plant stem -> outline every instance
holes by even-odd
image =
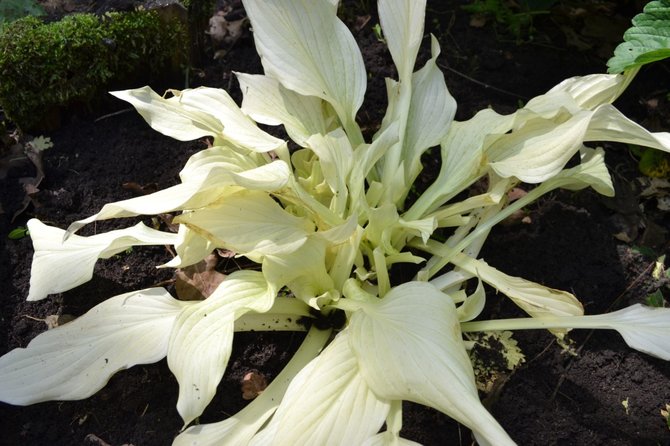
[[[506,331],[540,329],[611,329],[611,324],[608,324],[602,320],[601,315],[588,315],[590,316],[560,317],[550,318],[546,317],[540,318],[519,318],[478,321],[465,322],[461,324],[461,332]]]
[[[451,261],[454,255],[466,248],[481,235],[491,230],[497,224],[517,211],[523,208],[539,198],[541,196],[559,186],[558,182],[548,182],[540,185],[490,218],[482,221],[475,229],[452,248],[445,243],[437,250],[431,250],[431,253],[436,254],[430,260],[424,269],[428,274],[428,278],[432,277]]]

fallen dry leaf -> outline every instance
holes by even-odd
[[[220,283],[225,279],[226,275],[215,270],[219,257],[214,252],[196,264],[183,268],[177,270],[175,286],[179,300],[203,300],[210,296]]]
[[[73,315],[67,314],[61,315],[49,315],[42,319],[27,315],[23,316],[32,320],[44,322],[47,326],[48,330],[61,326],[77,318]]]
[[[21,204],[11,219],[12,223],[18,216],[24,212],[31,203],[37,204],[34,200],[35,195],[39,192],[39,186],[45,177],[42,158],[43,151],[53,146],[49,138],[39,136],[30,141],[25,142],[23,146],[25,155],[35,167],[37,174],[33,177],[23,177],[18,180],[23,187],[26,194]]]
[[[246,400],[250,400],[254,399],[264,391],[267,386],[267,382],[264,376],[257,372],[247,372],[243,378],[241,384],[242,394],[242,398]]]
[[[126,182],[122,184],[122,188],[133,191],[139,195],[147,195],[158,191],[158,183],[150,183],[145,185],[141,185],[135,182]]]

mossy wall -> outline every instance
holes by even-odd
[[[167,81],[170,74],[174,77],[187,63],[189,43],[186,23],[172,16],[166,20],[155,10],[118,13],[109,13],[102,16],[79,14],[68,16],[60,21],[46,24],[34,17],[27,17],[10,24],[0,36],[0,103],[7,117],[13,121],[24,131],[48,129],[55,126],[61,109],[77,103],[88,104],[96,96],[111,88],[134,88],[140,83]]]

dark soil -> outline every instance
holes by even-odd
[[[55,146],[44,154],[46,176],[32,205],[12,223],[12,217],[22,199],[18,178],[32,173],[23,169],[13,170],[2,182],[0,225],[0,283],[4,283],[0,311],[0,354],[25,345],[47,326],[36,319],[55,314],[80,315],[110,296],[163,283],[172,278],[170,272],[153,268],[171,258],[166,249],[143,247],[98,263],[92,282],[36,303],[26,303],[32,253],[31,239],[9,240],[7,234],[33,216],[60,227],[96,212],[104,203],[132,197],[136,192],[121,186],[128,182],[165,188],[178,182],[177,174],[189,156],[206,146],[203,141],[180,143],[154,132],[133,110],[96,120],[96,116],[72,114],[60,130],[48,134]],[[572,354],[566,353],[548,332],[534,331],[514,334],[527,359],[521,367],[498,382],[497,393],[488,397],[493,414],[520,445],[670,445],[670,432],[661,412],[670,401],[670,364],[629,349],[616,332],[572,332]],[[668,251],[669,215],[656,209],[654,199],[641,198],[634,180],[641,175],[626,146],[607,146],[608,162],[618,183],[620,199],[606,201],[590,191],[552,194],[527,211],[527,222],[502,226],[493,232],[481,256],[505,272],[576,293],[590,314],[614,310],[638,302],[659,288],[667,298],[669,289],[651,275],[656,256],[641,254],[632,247],[645,245],[660,254]],[[607,2],[589,3],[581,16],[570,16],[567,2],[547,16],[537,16],[534,31],[515,38],[502,25],[490,21],[480,28],[471,26],[459,3],[431,1],[426,26],[440,41],[447,82],[459,105],[457,119],[466,119],[487,105],[501,112],[512,112],[520,101],[542,93],[566,77],[605,71],[605,59],[612,51],[606,34],[591,36],[592,21],[606,19],[606,24],[627,23],[635,7],[625,10]],[[177,385],[164,360],[157,364],[137,366],[114,376],[102,391],[85,401],[44,403],[22,408],[0,403],[0,445],[168,445],[182,424],[176,410]],[[216,422],[244,407],[239,381],[247,371],[258,371],[272,380],[300,343],[302,334],[237,334],[233,355],[216,397],[199,421]],[[618,105],[627,115],[655,130],[670,130],[668,65],[661,63],[644,69]],[[371,31],[375,17],[357,34],[371,78],[361,120],[369,127],[379,122],[385,108],[384,76],[395,76],[390,56]],[[403,436],[427,445],[472,444],[469,431],[432,409],[406,404]],[[243,37],[224,58],[196,70],[195,83],[227,88],[240,97],[231,71],[262,72],[250,35]],[[504,297],[489,293],[491,317],[508,317],[520,314]],[[344,17],[353,26],[357,17],[365,15],[365,2],[349,2]],[[88,233],[127,226],[135,221],[111,221],[89,226]],[[623,223],[634,236],[629,244],[616,239]],[[438,160],[428,157],[425,182],[429,181]],[[88,1],[86,5],[94,10],[105,2]],[[574,32],[585,48],[576,50]]]

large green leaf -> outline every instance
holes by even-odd
[[[645,7],[643,12],[634,17],[632,21],[633,26],[624,33],[624,41],[614,50],[614,55],[607,63],[609,73],[616,73],[670,57],[670,0],[659,0],[649,2]]]

